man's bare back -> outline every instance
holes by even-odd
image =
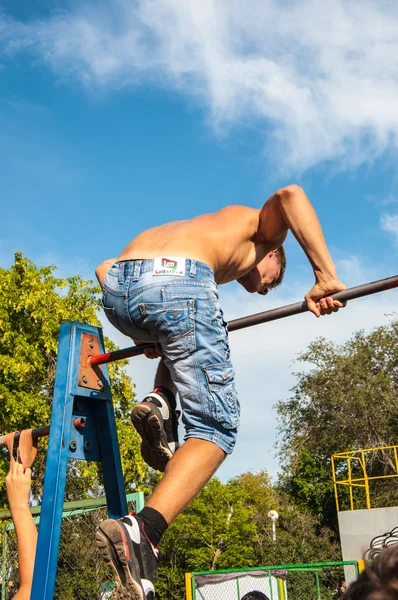
[[[123,250],[117,260],[148,259],[163,255],[182,256],[198,260],[210,266],[215,274],[215,280],[219,285],[237,279],[253,268],[267,253],[274,249],[276,245],[268,244],[259,230],[260,218],[260,210],[242,206],[227,206],[216,213],[202,215],[189,220],[173,222],[144,231],[131,241]]]
[[[194,259],[203,262],[212,268],[217,285],[237,279],[247,291],[266,294],[280,278],[277,253],[272,252],[281,247],[290,229],[310,261],[315,277],[315,284],[305,297],[309,310],[318,317],[338,310],[343,305],[328,295],[346,288],[337,278],[335,266],[330,256],[318,218],[304,191],[299,186],[290,185],[278,190],[268,198],[260,210],[242,206],[227,206],[216,213],[203,215],[184,221],[177,221],[146,230],[135,238],[126,246],[117,259],[106,259],[95,271],[101,287],[107,271],[113,262],[137,259],[151,259],[166,254]]]

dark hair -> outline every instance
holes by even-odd
[[[368,563],[365,569],[360,575],[358,579],[350,585],[346,592],[342,597],[342,600],[395,600],[398,596],[398,543],[382,550],[372,563]]]
[[[241,599],[242,600],[269,600],[269,598],[263,593],[259,591],[253,590],[244,595]]]
[[[278,253],[278,260],[281,267],[280,270],[278,277],[274,280],[270,286],[270,289],[273,289],[279,286],[282,282],[286,269],[286,254],[284,246],[282,245],[274,252]]]

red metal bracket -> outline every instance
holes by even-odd
[[[102,372],[102,367],[98,365],[91,366],[88,360],[90,356],[98,355],[101,351],[99,338],[97,336],[85,333],[82,333],[79,370],[78,381],[79,386],[99,391],[103,389],[105,385],[105,379]]]

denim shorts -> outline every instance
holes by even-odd
[[[121,333],[140,341],[160,342],[165,362],[179,393],[186,438],[198,438],[213,442],[228,454],[233,450],[240,418],[240,408],[235,385],[234,371],[230,359],[227,327],[219,302],[219,294],[212,269],[204,263],[185,258],[185,275],[154,275],[154,259],[123,261],[114,263],[106,275],[103,287],[103,308],[108,319]]]

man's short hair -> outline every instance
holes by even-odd
[[[241,599],[242,600],[269,600],[269,598],[263,593],[262,592],[253,590],[244,595]]]
[[[398,595],[398,543],[384,548],[371,564],[368,564],[357,580],[350,585],[345,593],[342,597],[342,600],[395,600]]]
[[[280,271],[278,276],[272,283],[269,289],[273,289],[279,286],[282,282],[286,269],[286,254],[284,246],[282,244],[275,252],[277,253],[278,257],[278,261],[280,265]]]

